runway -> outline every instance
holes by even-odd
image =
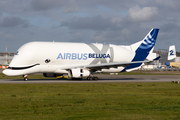
[[[89,81],[85,79],[81,80],[62,79],[28,79],[28,81],[24,81],[22,77],[22,79],[0,79],[0,84],[21,84],[38,83],[123,83],[128,82],[126,83],[141,82],[165,82],[180,81],[180,75],[97,75],[98,78],[99,76],[99,80],[97,81]]]

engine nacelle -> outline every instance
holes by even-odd
[[[63,76],[63,74],[59,74],[49,73],[43,73],[43,76],[46,77],[52,77]]]
[[[90,71],[88,70],[83,69],[79,68],[75,68],[77,69],[73,69],[69,70],[69,72],[68,76],[72,78],[82,78],[90,75]]]

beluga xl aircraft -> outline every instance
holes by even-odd
[[[98,78],[92,75],[97,72],[104,73],[111,73],[128,72],[140,68],[143,63],[148,62],[154,61],[159,59],[159,57],[151,59],[151,60],[147,58],[150,56],[154,48],[159,29],[153,28],[145,37],[144,39],[136,43],[127,46],[108,44],[102,44],[96,43],[88,44],[84,43],[52,42],[33,42],[27,43],[19,48],[8,68],[2,72],[8,76],[20,76],[20,75],[24,76],[24,79],[26,82],[28,74],[41,73],[46,77],[53,77],[67,75],[73,79],[81,79],[86,76],[88,80],[97,80]]]

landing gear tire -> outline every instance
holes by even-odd
[[[29,79],[25,78],[24,77],[24,81],[27,81]]]
[[[92,81],[93,79],[93,77],[90,77],[89,80]]]
[[[27,75],[22,76],[24,77],[24,81],[25,81],[29,80],[27,79]]]
[[[91,80],[97,81],[98,79],[98,77],[94,77],[93,75],[93,77],[89,76],[88,78],[87,76],[87,80],[93,81]]]
[[[98,79],[98,77],[94,77],[94,80],[97,81]]]

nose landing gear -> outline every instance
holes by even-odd
[[[29,80],[27,79],[27,75],[22,76],[24,77],[24,81],[25,81]]]

